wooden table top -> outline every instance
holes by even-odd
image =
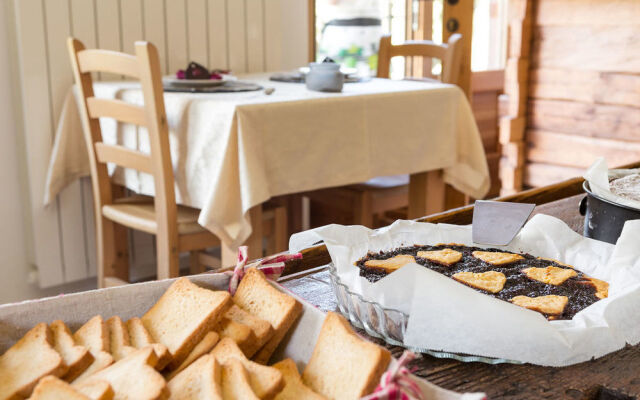
[[[640,396],[640,345],[633,347],[629,346],[621,350],[598,359],[563,368],[543,367],[529,364],[521,365],[508,364],[492,365],[481,363],[465,363],[449,359],[440,359],[426,355],[414,361],[411,366],[416,368],[415,374],[428,380],[444,388],[460,392],[484,392],[492,399],[598,399],[621,398],[626,399],[634,397],[607,397],[613,390],[618,395]],[[337,302],[330,285],[329,274],[325,268],[305,276],[283,280],[282,284],[290,290],[324,311],[337,311]],[[557,217],[565,221],[575,231],[582,233],[583,225],[583,217],[578,214],[578,205],[583,194],[536,207],[534,214],[543,213]],[[373,341],[387,347],[395,357],[399,357],[404,349],[400,347],[386,345],[383,341],[369,337]],[[363,336],[367,336],[364,332],[360,331]]]

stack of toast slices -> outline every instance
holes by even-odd
[[[302,305],[296,299],[272,286],[261,271],[251,268],[245,275],[233,297],[227,291],[214,291],[199,287],[186,278],[178,278],[143,316],[125,321],[115,315],[105,320],[99,315],[90,319],[73,334],[63,321],[37,324],[0,357],[0,400],[28,399],[41,400],[107,400],[111,399],[142,400],[170,399],[181,400],[239,400],[266,399],[287,400],[358,399],[374,390],[391,359],[389,351],[357,336],[345,319],[334,313],[327,314],[311,358],[301,374],[293,360],[286,359],[268,367],[271,356],[302,312]]]

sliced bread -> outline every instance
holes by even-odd
[[[295,363],[292,359],[285,359],[273,365],[273,367],[277,369],[282,373],[285,384],[284,388],[275,398],[275,400],[327,400],[327,398],[316,393],[304,384]]]
[[[47,324],[39,323],[29,331],[0,357],[0,400],[25,398],[29,396],[40,378],[48,375],[61,376],[66,372],[67,368],[60,355],[53,347],[53,335]]]
[[[304,383],[316,392],[331,399],[345,400],[358,399],[369,394],[374,390],[391,359],[389,351],[359,337],[344,318],[333,312],[329,312],[325,319],[311,357],[304,371],[302,378]]]
[[[160,372],[171,360],[171,355],[166,346],[158,343],[154,343],[153,339],[142,323],[140,318],[135,317],[130,319],[126,323],[130,341],[130,345],[136,349],[140,349],[148,346],[152,346],[158,358],[158,363],[155,368]]]
[[[255,353],[273,336],[274,332],[273,328],[269,322],[261,318],[255,316],[234,304],[224,315],[224,319],[228,319],[247,326],[252,330],[255,337],[255,341],[249,342],[244,347],[240,346],[247,357],[252,358]]]
[[[185,369],[179,373],[168,382],[168,387],[171,393],[170,400],[222,400],[221,378],[222,368],[213,355],[208,354],[198,359]]]
[[[228,338],[223,338],[211,352],[221,365],[226,366],[232,360],[236,360],[240,361],[249,374],[250,383],[254,393],[261,399],[270,399],[274,398],[276,394],[280,392],[284,386],[284,382],[281,372],[274,368],[259,364],[248,359],[234,341]]]
[[[199,287],[191,282],[186,278],[179,278],[171,285],[154,306],[141,318],[145,327],[155,341],[166,346],[172,354],[171,366],[176,369],[193,349],[209,331],[213,330],[217,321],[221,316],[231,305],[231,299],[228,292],[220,291],[213,291]]]
[[[82,384],[88,384],[97,381],[105,381],[110,384],[115,394],[115,399],[130,400],[151,400],[166,399],[170,396],[164,377],[154,369],[158,360],[156,355],[151,346],[135,351],[126,357],[87,378]]]
[[[59,353],[67,367],[67,371],[62,377],[67,381],[71,381],[78,377],[83,372],[93,363],[94,358],[88,349],[81,345],[77,345],[74,340],[71,332],[64,322],[60,320],[56,320],[49,325],[53,336],[54,349]]]
[[[68,383],[53,376],[48,376],[41,379],[33,391],[30,400],[92,400],[91,398],[77,391]]]
[[[112,400],[115,394],[109,383],[105,381],[96,380],[88,383],[73,384],[73,388],[78,392],[83,394],[89,398],[93,400]]]
[[[255,316],[269,322],[274,330],[274,334],[252,358],[257,362],[266,364],[277,347],[302,311],[302,305],[291,296],[280,291],[271,285],[262,272],[254,268],[250,268],[241,281],[233,298],[235,304]]]
[[[196,345],[179,367],[173,370],[166,375],[167,380],[171,380],[175,376],[181,371],[188,367],[192,363],[205,354],[210,352],[215,346],[219,339],[219,336],[216,332],[212,331],[207,333],[203,339]]]
[[[224,400],[259,400],[260,398],[254,393],[250,383],[249,375],[241,361],[236,359],[231,359],[222,367],[222,391]]]
[[[222,318],[216,326],[215,331],[219,334],[220,338],[229,338],[235,341],[246,356],[248,351],[253,346],[255,346],[256,338],[254,333],[250,327],[241,323],[239,323],[228,318]]]
[[[115,361],[119,361],[135,351],[136,349],[130,345],[130,340],[127,327],[119,316],[112,316],[105,322],[109,333],[110,352]]]
[[[105,321],[100,315],[96,315],[88,321],[74,333],[73,338],[76,344],[88,348],[94,359],[91,365],[81,374],[76,378],[70,381],[75,383],[80,382],[96,372],[105,368],[115,361],[110,353],[109,334]]]

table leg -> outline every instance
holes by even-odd
[[[409,194],[409,208],[408,215],[409,219],[413,219],[440,212],[445,210],[445,184],[443,179],[441,170],[423,172],[410,175]]]
[[[263,231],[262,204],[249,209],[249,213],[252,225],[252,233],[245,243],[248,247],[248,259],[252,260],[263,257]],[[237,260],[237,247],[232,248],[221,242],[221,263],[223,268],[235,265]]]

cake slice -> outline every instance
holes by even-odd
[[[216,346],[211,353],[222,366],[226,366],[231,360],[236,360],[240,361],[249,374],[249,380],[253,391],[258,398],[263,399],[270,399],[274,398],[276,394],[280,392],[284,386],[282,375],[277,369],[259,364],[248,359],[233,340],[224,337]]]
[[[225,314],[223,318],[228,319],[247,326],[251,329],[255,338],[253,341],[244,346],[240,346],[247,357],[248,358],[252,358],[255,353],[273,336],[274,332],[273,328],[269,322],[261,318],[255,316],[234,304]]]
[[[168,387],[171,393],[170,400],[222,400],[221,377],[223,368],[219,365],[214,356],[209,354],[201,357],[185,369],[179,373],[168,382]]]
[[[291,296],[280,291],[271,285],[262,272],[254,268],[250,268],[240,283],[233,299],[238,306],[255,316],[269,322],[274,330],[274,334],[255,355],[253,359],[257,362],[264,364],[268,362],[271,356],[290,328],[302,312],[302,305]]]
[[[62,377],[67,381],[71,381],[78,377],[83,372],[93,363],[94,358],[86,347],[80,345],[76,345],[71,332],[64,322],[60,320],[56,320],[49,325],[52,333],[54,346],[62,358],[67,367],[67,371]]]
[[[213,291],[199,287],[191,282],[186,278],[179,278],[171,285],[154,306],[143,315],[142,320],[144,326],[155,341],[166,346],[172,355],[171,367],[177,368],[209,331],[213,330],[217,321],[221,316],[231,305],[231,299],[228,292],[220,291]]]
[[[167,380],[171,380],[175,376],[181,371],[188,367],[192,363],[205,354],[210,352],[215,346],[219,339],[219,336],[216,332],[212,331],[207,333],[203,339],[196,345],[179,367],[172,371],[166,376]]]
[[[168,399],[169,393],[164,377],[154,369],[158,360],[156,354],[150,346],[143,349],[136,350],[126,357],[87,378],[82,384],[88,384],[97,381],[105,381],[110,384],[115,394],[115,399],[148,400]]]
[[[223,366],[222,373],[222,388],[223,398],[226,400],[259,400],[260,398],[254,393],[250,383],[249,375],[241,361],[236,359],[231,359]]]
[[[80,387],[74,387],[64,381],[52,376],[47,376],[39,381],[32,394],[29,400],[113,400],[114,393],[109,384],[103,381],[98,381],[93,385],[84,385]]]
[[[60,377],[68,370],[60,354],[54,349],[53,336],[49,327],[44,323],[39,323],[29,331],[0,357],[0,399],[19,399],[29,396],[40,378],[49,375]]]
[[[284,388],[275,398],[275,400],[327,400],[325,397],[316,393],[304,384],[295,363],[292,359],[285,359],[273,365],[273,367],[277,369],[282,373],[285,384]]]
[[[115,361],[110,353],[109,332],[105,322],[100,315],[96,315],[88,321],[74,333],[73,338],[76,344],[86,347],[92,355],[94,360],[88,368],[76,378],[70,381],[75,383],[80,382],[96,372],[105,368]]]
[[[390,363],[391,355],[386,349],[362,339],[354,332],[349,324],[344,318],[333,312],[329,312],[325,319],[311,357],[302,375],[303,382],[314,391],[330,399],[358,399],[372,392]]]
[[[128,320],[126,324],[129,336],[130,344],[133,348],[140,349],[149,346],[153,348],[158,358],[158,362],[156,366],[157,371],[161,371],[171,360],[171,355],[167,347],[159,343],[155,343],[153,339],[142,323],[140,318],[135,317]]]

